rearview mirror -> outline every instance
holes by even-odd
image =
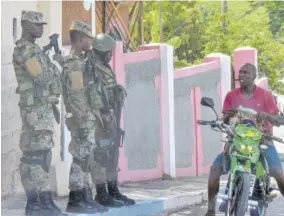
[[[204,97],[202,97],[201,101],[201,105],[213,108],[214,106],[214,102],[212,98]]]

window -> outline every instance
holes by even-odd
[[[16,42],[17,38],[17,18],[13,18],[13,41]]]

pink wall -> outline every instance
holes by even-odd
[[[143,51],[140,52],[126,53],[124,55],[123,50],[122,43],[118,42],[113,57],[112,62],[115,73],[116,72],[118,83],[125,87],[125,65],[131,63],[141,62],[153,59],[160,58],[160,53],[159,49]],[[163,143],[162,138],[160,144],[161,148],[160,154],[158,158],[156,168],[147,170],[128,170],[128,161],[125,155],[125,144],[120,148],[119,169],[120,167],[119,178],[119,182],[130,181],[141,181],[160,178],[163,176],[162,152],[163,148]],[[156,87],[160,91],[161,81],[160,76],[156,76],[155,80],[154,80]],[[121,123],[121,127],[124,128],[124,123],[123,112],[122,114]],[[161,128],[161,115],[160,118],[160,138],[162,133]],[[160,100],[160,110],[162,109]]]
[[[176,173],[177,177],[186,176],[198,176],[209,173],[210,165],[204,166],[203,163],[206,156],[204,155],[202,145],[203,145],[201,131],[201,126],[197,125],[197,120],[201,119],[201,106],[200,104],[202,91],[200,87],[196,86],[196,87],[192,88],[191,92],[189,92],[191,100],[191,104],[193,108],[192,111],[192,122],[188,123],[193,125],[194,133],[194,146],[192,158],[192,166],[187,168],[177,168]],[[203,74],[215,69],[220,69],[220,62],[218,58],[210,61],[206,58],[205,63],[191,67],[184,68],[176,70],[174,75],[174,79],[184,78],[185,77],[190,77],[199,74]],[[220,98],[221,98],[221,86],[219,82],[216,90]]]
[[[201,118],[201,107],[200,102],[202,95],[202,89],[197,85],[188,92],[192,108],[192,122],[188,122],[188,124],[192,124],[194,139],[192,161],[192,166],[184,168],[176,168],[176,177],[185,176],[197,176],[207,174],[209,173],[210,164],[204,164],[206,156],[203,151],[205,143],[203,141],[201,133],[201,126],[197,125],[196,121]],[[121,171],[119,173],[119,182],[130,181],[140,181],[161,178],[163,175],[163,158],[162,119],[161,112],[163,108],[161,98],[161,75],[157,75],[153,81],[159,92],[159,105],[160,103],[159,111],[160,115],[159,119],[160,123],[160,153],[158,158],[156,168],[145,170],[129,170],[128,158],[125,155],[125,145],[120,150],[119,167]],[[158,45],[154,45],[139,48],[140,51],[131,53],[123,53],[122,43],[118,42],[111,63],[117,75],[118,84],[125,86],[125,80],[126,76],[125,71],[125,65],[132,63],[139,63],[148,60],[160,58],[160,50]],[[209,57],[204,59],[204,63],[199,65],[176,70],[174,74],[174,80],[186,77],[191,77],[208,73],[210,71],[219,69],[221,74],[221,65],[220,58]],[[234,60],[235,78],[237,78],[239,69],[242,65],[248,62],[255,64],[257,64],[257,53],[255,49],[251,48],[236,49],[233,54]],[[219,97],[222,98],[222,91],[221,80],[216,87],[216,91]],[[259,85],[267,86],[267,80],[262,80]],[[124,119],[122,115],[121,127],[124,128]],[[220,153],[223,146],[220,143]],[[219,102],[222,108],[221,100]],[[238,82],[236,82],[236,86],[238,86]]]

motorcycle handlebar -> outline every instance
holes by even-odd
[[[284,144],[284,140],[280,138],[274,136],[270,134],[265,134],[265,137],[267,137],[273,140]]]
[[[209,121],[203,120],[199,120],[196,122],[200,125],[210,125],[215,124],[215,121]]]
[[[230,127],[230,126],[225,124],[221,121],[211,121],[199,120],[196,122],[200,125],[209,125],[214,128],[217,128],[221,130],[221,132],[230,133],[228,134],[234,135],[234,133]]]
[[[200,125],[210,125],[211,127],[218,128],[223,132],[225,132],[229,134],[234,136],[235,135],[236,135],[233,131],[231,127],[229,125],[225,124],[221,121],[209,121],[203,120],[199,120],[196,122]],[[270,134],[264,134],[264,136],[273,140],[284,144],[284,140],[280,138],[274,136]]]

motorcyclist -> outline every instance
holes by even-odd
[[[259,115],[264,112],[270,115],[276,115],[279,111],[276,104],[274,99],[271,93],[261,88],[256,86],[254,82],[256,78],[256,69],[254,65],[247,63],[240,68],[239,75],[240,87],[228,93],[226,96],[223,107],[224,120],[225,122],[229,119],[234,116],[236,109],[240,106],[246,107],[254,110],[260,113]],[[208,210],[205,216],[215,216],[215,207],[216,195],[219,191],[220,179],[220,175],[225,174],[223,171],[223,159],[224,155],[221,152],[217,157],[213,163],[210,170],[210,174],[208,182]],[[274,177],[277,182],[280,192],[284,197],[284,175],[282,167],[279,156],[273,144],[266,139],[264,143],[268,147],[263,151],[263,155],[266,159],[268,163],[270,175]],[[264,132],[271,132],[271,125],[266,121]],[[230,160],[227,161],[228,165],[225,167],[229,168]],[[271,197],[275,196],[275,194],[270,194]]]

